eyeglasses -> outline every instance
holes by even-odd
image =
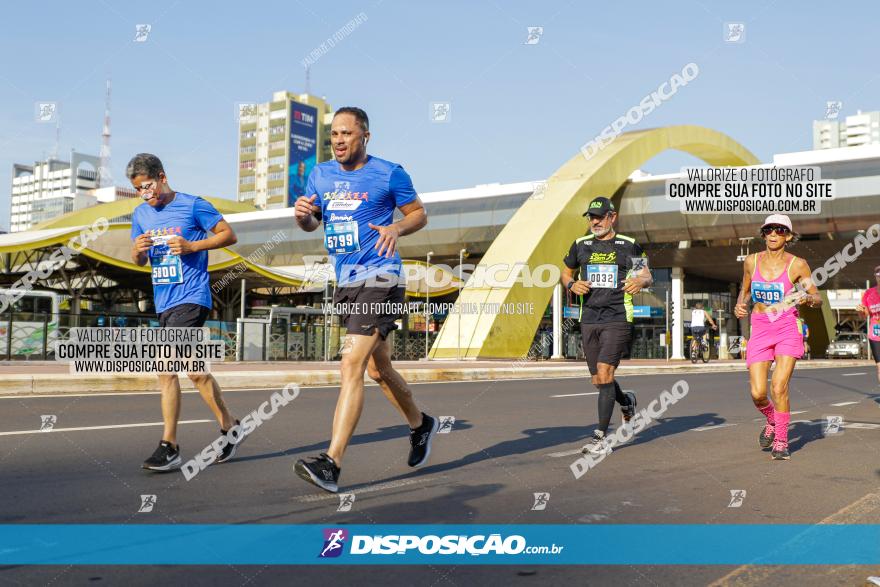
[[[135,186],[134,189],[138,192],[152,191],[156,185],[156,181],[151,181],[153,182],[148,182],[144,183],[139,186]]]
[[[772,225],[774,226],[766,226],[761,229],[762,235],[767,236],[775,232],[777,235],[784,236],[790,233],[790,229],[784,226]]]

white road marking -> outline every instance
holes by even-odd
[[[545,455],[552,458],[557,458],[582,454],[582,448],[571,450],[552,453]]]
[[[799,410],[797,411],[790,411],[790,415],[795,415],[802,414],[807,412],[807,410]],[[766,417],[759,417],[761,418],[756,418],[751,421],[755,422],[762,422],[766,421]]]
[[[870,493],[818,522],[816,525],[870,523],[876,522],[880,508],[880,493]],[[763,565],[743,565],[710,584],[710,587],[726,587],[732,585],[742,586],[771,584],[770,577],[784,569],[787,571],[792,567]],[[831,567],[835,572],[831,574],[836,576],[836,572],[849,568],[848,566],[836,565]],[[790,542],[795,543],[797,539],[809,532],[809,528]],[[815,577],[815,571],[811,569],[809,573]]]
[[[843,424],[844,428],[857,429],[864,429],[869,430],[880,429],[880,424],[873,423],[855,422],[844,422]]]
[[[370,485],[357,489],[348,488],[349,492],[359,495],[366,493],[399,488],[437,480],[446,479],[445,475],[433,476],[419,477],[381,483]],[[338,494],[333,494],[325,492],[318,494],[313,494],[295,497],[300,503],[309,503],[330,500],[338,500]]]
[[[54,428],[50,430],[42,431],[38,429],[0,432],[0,436],[32,434],[43,434],[60,432],[83,431],[95,430],[118,429],[141,427],[159,426],[163,426],[164,422],[150,422],[148,423],[139,423],[110,425],[81,427],[59,428]],[[203,419],[201,420],[186,420],[178,422],[180,424],[194,424],[215,422],[215,420]]]
[[[845,373],[841,375],[843,376],[854,376],[865,375],[868,373],[864,372],[855,372],[851,373]]]
[[[855,401],[848,401],[846,402],[842,402],[831,404],[831,406],[835,407],[839,407],[856,404],[859,402]]]
[[[587,392],[583,393],[565,394],[555,395],[549,396],[552,398],[563,398],[567,397],[584,396],[597,395],[600,393],[597,391],[595,392]]]
[[[84,393],[63,393],[57,394],[23,393],[7,395],[0,395],[0,399],[26,399],[31,400],[45,398],[65,398],[86,397],[119,396],[160,395],[160,391],[133,391],[131,392],[106,392]],[[455,380],[408,382],[408,385],[457,384],[481,384],[518,381],[554,381],[576,379],[585,379],[582,374],[563,377],[557,376],[552,378],[536,380],[534,377],[502,379],[466,380],[459,381]],[[276,385],[275,387],[246,388],[238,388],[222,389],[223,393],[229,393],[243,391],[271,391],[281,389]],[[333,385],[300,385],[300,389],[316,389],[339,388],[338,384]],[[185,394],[198,394],[198,390],[181,390]],[[379,387],[376,383],[366,382],[364,386]]]
[[[0,399],[26,399],[30,400],[46,398],[63,398],[86,397],[117,396],[161,395],[159,391],[134,391],[130,392],[98,392],[81,394],[77,393],[43,394],[24,394],[2,395]],[[221,390],[225,393],[237,391],[269,391],[279,388],[242,388],[236,389]],[[199,390],[180,390],[184,394],[198,394]]]
[[[735,426],[738,424],[732,423],[721,423],[723,424],[712,425],[695,428],[691,429],[693,431],[704,431]]]

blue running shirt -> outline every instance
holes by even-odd
[[[417,196],[410,177],[399,164],[369,156],[365,166],[355,171],[346,171],[334,160],[316,165],[310,174],[306,196],[317,195],[315,204],[321,208],[325,235],[324,243],[336,272],[337,286],[351,285],[378,276],[400,276],[401,259],[397,250],[391,258],[380,256],[375,248],[380,232],[369,227],[370,223],[379,226],[392,224],[394,209],[417,200]]]
[[[170,254],[166,240],[172,236],[180,236],[189,241],[204,240],[209,232],[223,217],[212,204],[200,197],[178,192],[168,205],[153,207],[145,202],[136,207],[132,215],[131,240],[135,239],[142,234],[149,233],[153,240],[153,245],[148,252],[151,268],[156,312],[160,314],[166,310],[182,304],[191,303],[211,308],[212,304],[208,266],[208,251],[202,251],[180,256]]]

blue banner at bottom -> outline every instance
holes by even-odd
[[[339,525],[43,525],[0,525],[0,565],[208,565],[421,564],[644,565],[811,565],[880,564],[880,525]]]

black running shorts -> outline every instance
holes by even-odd
[[[871,350],[872,356],[876,363],[880,363],[880,341],[872,340],[869,339],[869,343]]]
[[[173,307],[166,310],[159,314],[159,323],[160,327],[203,327],[210,312],[210,308],[197,304],[185,303]]]
[[[345,286],[337,288],[334,296],[335,312],[339,314],[342,325],[346,328],[348,334],[371,336],[378,330],[380,337],[384,340],[389,332],[397,329],[396,321],[402,316],[405,299],[405,289],[396,285],[382,286],[361,284],[352,286]]]
[[[631,322],[622,322],[594,323],[581,323],[582,344],[590,373],[595,376],[598,372],[597,363],[604,363],[617,367],[621,359],[629,357],[633,335]]]

